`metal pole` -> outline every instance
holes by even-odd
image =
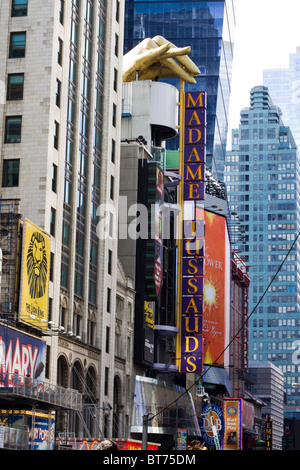
[[[213,416],[212,411],[212,409],[209,396],[207,394],[207,400],[209,408],[210,416],[210,420],[215,442],[216,450],[220,450],[220,445],[218,437],[217,430],[215,425]]]
[[[142,441],[142,450],[147,450],[147,446],[148,428],[148,415],[143,415],[143,424]]]

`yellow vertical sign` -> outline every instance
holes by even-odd
[[[21,281],[20,304],[19,315],[21,320],[44,329],[47,327],[48,315],[49,272],[50,268],[50,236],[33,223],[26,219],[23,230],[22,275]]]

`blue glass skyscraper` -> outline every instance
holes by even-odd
[[[296,52],[289,55],[289,68],[267,69],[263,71],[263,84],[268,87],[272,99],[281,109],[283,113],[285,122],[290,127],[298,147],[300,146],[300,47],[297,47]]]
[[[261,362],[270,361],[280,368],[284,375],[287,409],[293,411],[300,406],[299,389],[291,387],[293,382],[300,382],[300,361],[299,357],[300,329],[299,261],[300,257],[298,242],[293,246],[299,230],[299,153],[290,128],[284,125],[281,109],[273,104],[267,87],[259,86],[252,89],[250,95],[250,107],[241,111],[239,129],[233,131],[232,148],[226,155],[225,180],[233,223],[232,230],[234,246],[249,267],[250,278],[249,301],[249,311],[251,315],[249,322],[249,360]],[[234,227],[240,227],[235,232]]]
[[[207,165],[218,179],[223,179],[228,123],[229,104],[235,22],[235,0],[208,1],[190,0],[181,1],[151,0],[125,0],[125,15],[124,54],[130,50],[145,38],[151,38],[157,35],[163,36],[178,47],[191,46],[190,57],[202,72],[197,78],[195,85],[186,84],[185,91],[201,90],[206,91],[208,96],[207,121]],[[168,148],[178,149],[178,140],[174,139],[168,143]],[[174,79],[168,81],[179,88],[179,81]]]

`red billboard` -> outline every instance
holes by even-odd
[[[219,366],[223,366],[226,361],[224,355],[224,350],[229,338],[230,304],[230,246],[227,227],[226,218],[217,214],[211,212],[205,211],[204,219],[205,221],[205,239],[204,262],[203,310],[203,333],[204,345],[203,349],[204,357],[204,364],[213,364]]]

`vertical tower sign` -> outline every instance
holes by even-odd
[[[203,373],[203,338],[202,334],[203,316],[204,236],[204,221],[196,218],[196,202],[204,202],[205,196],[206,124],[206,92],[186,92],[181,99],[181,160],[180,171],[182,178],[181,200],[183,216],[182,226],[181,249],[179,253],[181,260],[179,270],[180,281],[179,288],[179,299],[178,321],[180,340],[177,341],[177,363],[181,373]]]

